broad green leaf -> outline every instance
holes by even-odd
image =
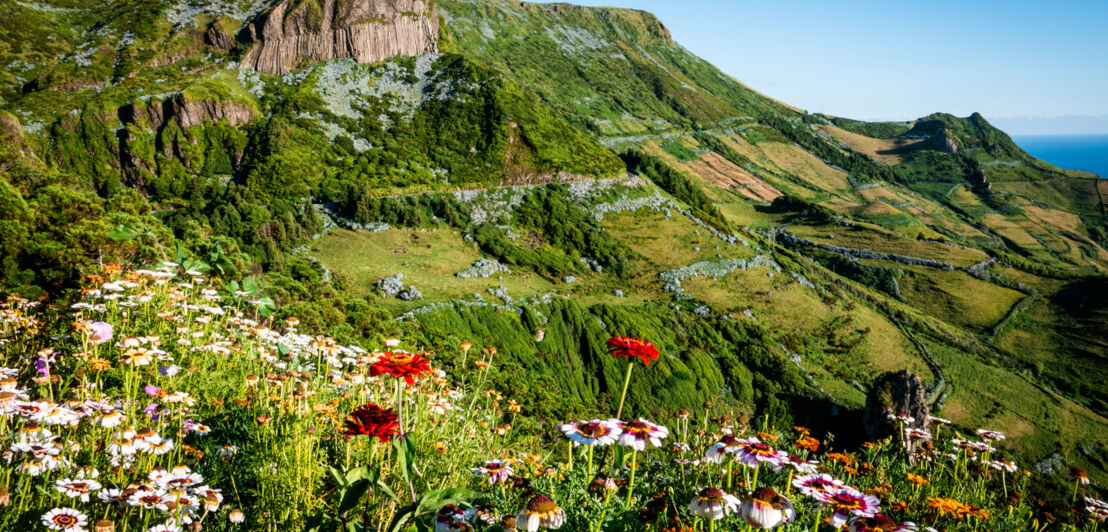
[[[118,242],[133,240],[142,234],[142,231],[130,225],[119,225],[107,233],[107,237],[112,240]]]
[[[341,516],[352,509],[362,504],[369,490],[375,484],[362,478],[353,482],[343,490],[342,496],[337,511],[337,515]]]

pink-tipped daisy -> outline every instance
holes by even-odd
[[[918,530],[916,525],[911,522],[902,522],[898,523],[885,514],[878,513],[871,517],[856,517],[851,520],[849,526],[849,532],[914,532]]]
[[[653,447],[659,447],[662,445],[661,440],[668,437],[668,430],[665,426],[656,425],[641,418],[627,422],[620,422],[620,427],[622,431],[618,441],[620,445],[631,447],[632,449],[640,451],[645,449],[648,441]]]
[[[768,487],[758,487],[742,505],[742,516],[750,526],[761,529],[771,529],[795,519],[795,512],[790,500]]]
[[[506,482],[513,476],[514,471],[508,462],[504,460],[492,460],[484,463],[482,467],[471,468],[471,472],[477,475],[486,477],[488,484],[493,485]]]
[[[730,434],[725,434],[720,438],[718,442],[709,447],[703,458],[705,462],[721,463],[725,455],[738,453],[742,446],[742,439]]]
[[[979,452],[992,452],[996,450],[987,443],[960,439],[955,438],[951,440],[952,444],[958,447]]]
[[[83,502],[88,502],[90,493],[98,490],[102,487],[99,483],[93,480],[79,479],[70,479],[61,479],[56,481],[55,489],[66,496],[79,499]]]
[[[928,431],[919,429],[909,428],[905,428],[905,435],[908,439],[919,440],[929,440],[933,437]]]
[[[690,502],[689,508],[693,515],[704,519],[715,520],[721,519],[740,508],[741,502],[738,498],[714,487],[709,487],[701,490]]]
[[[768,463],[775,467],[779,466],[782,461],[783,455],[787,456],[787,454],[772,448],[768,445],[761,442],[756,436],[742,441],[736,456],[739,462],[750,467],[756,467],[762,463]]]
[[[813,474],[818,470],[819,462],[814,460],[805,460],[796,455],[784,453],[779,464],[774,465],[775,470],[780,470],[786,467],[790,467],[796,472],[802,474]]]
[[[852,517],[872,517],[881,510],[880,501],[876,496],[865,494],[853,488],[845,487],[820,493],[815,496],[818,501],[832,508],[834,512],[830,519],[831,527],[840,528]]]
[[[837,480],[826,474],[810,474],[808,475],[800,476],[793,479],[792,483],[802,494],[815,497],[822,493],[838,489],[847,487],[847,485],[841,481]]]
[[[533,497],[517,515],[515,522],[516,529],[531,532],[535,532],[541,528],[552,529],[559,529],[565,523],[565,511],[547,496],[541,494]]]
[[[62,508],[54,508],[41,517],[42,524],[51,530],[67,532],[83,532],[88,522],[85,514],[73,508],[64,507]]]
[[[981,439],[987,442],[996,441],[1000,441],[1006,439],[1006,437],[1003,433],[996,431],[982,429],[978,429],[976,433]]]
[[[596,419],[586,422],[564,424],[558,427],[566,436],[578,445],[592,445],[605,446],[615,443],[622,432],[617,421]]]
[[[143,489],[137,491],[130,496],[128,500],[128,504],[150,510],[155,509],[167,511],[169,499],[166,497],[164,492],[159,490]]]

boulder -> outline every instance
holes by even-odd
[[[896,439],[902,439],[901,429],[902,423],[889,418],[898,414],[905,414],[912,419],[906,426],[922,430],[929,430],[930,423],[929,419],[930,409],[926,399],[925,388],[920,378],[907,370],[897,372],[885,373],[874,382],[867,396],[863,420],[866,435],[872,442],[892,435]]]

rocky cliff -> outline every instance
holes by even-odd
[[[290,71],[303,62],[313,62],[339,58],[352,58],[361,63],[378,61],[397,55],[415,55],[437,52],[438,16],[431,0],[284,0],[244,28],[243,40],[255,43],[242,60],[242,66],[273,74],[282,74]]]
[[[257,116],[257,111],[242,103],[229,101],[224,102],[204,99],[190,99],[180,93],[175,93],[162,102],[131,104],[122,107],[119,112],[120,120],[124,123],[140,122],[145,121],[155,130],[160,130],[169,120],[176,118],[181,129],[186,129],[208,121],[215,122],[226,119],[232,127],[249,122]]]

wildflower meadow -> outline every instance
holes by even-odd
[[[625,530],[950,531],[1099,530],[1108,508],[1080,470],[1073,473],[1072,491],[1055,495],[1068,502],[1068,513],[1047,513],[1029,497],[1038,474],[1024,467],[1002,433],[930,418],[930,430],[915,429],[907,415],[893,415],[902,432],[856,449],[844,449],[802,427],[777,426],[772,418],[746,420],[712,404],[659,417],[624,410],[627,391],[661,354],[647,339],[617,336],[608,341],[610,354],[627,362],[619,408],[584,419],[541,424],[540,431],[515,430],[522,407],[488,377],[499,361],[497,350],[460,342],[449,365],[439,366],[436,352],[396,337],[373,345],[345,345],[300,327],[297,318],[274,319],[273,306],[254,285],[225,284],[200,272],[201,268],[165,263],[153,269],[129,271],[112,268],[87,278],[80,302],[48,308],[16,297],[6,300],[0,314],[0,530],[162,532],[212,530],[311,531]]]

